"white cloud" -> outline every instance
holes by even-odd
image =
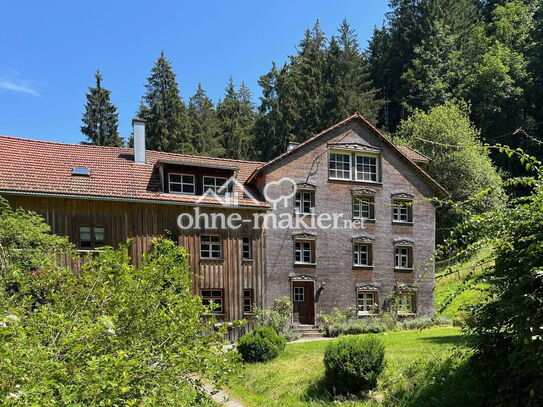
[[[0,78],[0,88],[13,91],[18,92],[26,93],[34,96],[39,97],[40,95],[39,91],[34,87],[32,82],[24,80],[16,79],[4,79]]]
[[[10,67],[2,66],[0,69],[0,89],[3,89],[16,92],[25,93],[33,96],[40,97],[41,95],[39,89],[42,84],[38,82],[30,80],[24,79],[20,72]]]

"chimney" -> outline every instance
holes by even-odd
[[[287,148],[286,150],[287,152],[290,151],[296,147],[301,143],[297,142],[289,142],[288,146],[287,144]]]
[[[145,164],[146,162],[145,132],[145,125],[146,121],[138,118],[132,119],[133,131],[134,158],[135,164]]]

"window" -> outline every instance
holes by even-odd
[[[243,312],[246,313],[251,313],[253,309],[253,303],[254,299],[253,294],[253,289],[244,289],[243,292]]]
[[[305,300],[305,287],[301,286],[295,286],[293,290],[293,297],[294,302],[304,302]]]
[[[371,244],[365,243],[354,243],[353,248],[353,264],[356,266],[371,266],[372,262]]]
[[[194,175],[189,174],[173,173],[168,173],[169,181],[169,193],[174,193],[195,194],[195,179]]]
[[[376,299],[377,296],[375,291],[366,291],[358,290],[357,293],[357,309],[359,315],[372,314],[377,312],[377,307],[378,307]]]
[[[371,197],[353,196],[353,217],[356,219],[369,219],[373,220],[375,218],[374,209],[374,199]]]
[[[301,191],[296,192],[295,201],[295,212],[298,214],[310,214],[314,213],[314,191],[301,190]]]
[[[252,259],[252,251],[251,238],[247,236],[244,236],[242,240],[242,258],[245,259]]]
[[[221,190],[221,187],[226,183],[227,179],[227,178],[222,177],[218,177],[204,176],[203,179],[203,186],[204,192],[210,191],[215,193],[216,194],[225,194],[226,192],[226,187]]]
[[[314,257],[314,241],[310,240],[295,240],[295,263],[303,263],[312,264],[315,262]]]
[[[205,306],[210,306],[213,308],[211,312],[220,314],[224,313],[224,291],[221,289],[201,289],[202,304]]]
[[[222,259],[222,250],[221,237],[214,235],[207,235],[201,236],[201,250],[200,257],[206,259]]]
[[[347,154],[337,153],[331,152],[329,156],[329,177],[335,179],[351,179],[351,154]]]
[[[412,269],[412,248],[409,246],[395,246],[395,268],[400,269]]]
[[[412,222],[412,202],[410,201],[393,200],[393,222],[402,222],[407,223]]]
[[[401,292],[398,297],[397,305],[397,309],[399,313],[414,313],[414,301],[415,297],[413,292]]]
[[[356,180],[365,181],[378,182],[377,156],[356,155]]]
[[[94,249],[105,245],[105,229],[103,226],[91,225],[80,225],[79,230],[79,241],[81,249]]]

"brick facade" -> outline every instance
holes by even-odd
[[[297,183],[308,183],[315,186],[315,211],[317,215],[324,213],[343,215],[344,219],[353,219],[352,190],[360,187],[374,191],[375,207],[375,222],[366,222],[364,229],[309,230],[315,237],[315,265],[305,266],[294,265],[294,246],[293,235],[305,231],[300,229],[285,230],[269,229],[265,231],[266,243],[266,293],[267,305],[271,306],[275,298],[282,296],[291,296],[291,279],[303,276],[314,279],[316,296],[315,311],[329,311],[334,307],[348,307],[356,304],[356,286],[369,285],[378,288],[379,309],[398,283],[416,286],[416,312],[420,315],[431,315],[433,311],[433,284],[434,276],[433,263],[428,261],[435,247],[435,209],[432,203],[423,200],[436,195],[429,182],[417,173],[417,169],[396,151],[391,148],[376,132],[357,120],[347,122],[303,145],[266,168],[257,184],[262,192],[265,185],[289,177]],[[381,177],[381,183],[353,181],[337,181],[328,179],[328,151],[331,143],[355,143],[379,148]],[[413,195],[413,225],[392,224],[392,195],[400,193]],[[353,267],[353,239],[360,236],[371,238],[373,247],[373,267]],[[414,270],[398,272],[394,267],[394,241],[407,240],[413,242],[412,250]],[[294,197],[285,204],[275,208],[274,214],[293,214]],[[273,187],[285,195],[291,194],[292,183],[283,183]]]

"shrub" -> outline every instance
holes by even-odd
[[[369,390],[375,387],[379,376],[383,370],[385,365],[384,357],[385,355],[385,349],[381,340],[374,336],[349,336],[331,342],[326,348],[324,356],[325,375],[326,383],[332,392],[338,394],[356,394],[362,391]]]
[[[330,326],[326,330],[327,336],[332,337],[336,337],[342,335],[353,335],[360,334],[377,333],[381,333],[385,331],[385,325],[377,319],[371,319],[367,320],[363,319],[357,319],[355,320],[349,320],[345,322]]]
[[[400,328],[405,330],[416,329],[421,329],[428,328],[433,326],[448,325],[452,325],[452,321],[448,318],[444,317],[420,317],[418,318],[409,318],[404,320],[399,324]]]
[[[335,307],[330,313],[322,312],[319,313],[318,316],[319,323],[326,329],[331,326],[336,325],[347,322],[349,320],[357,318],[357,312],[355,306],[342,309]]]
[[[255,328],[264,328],[269,327],[273,329],[277,334],[282,335],[289,329],[289,324],[292,313],[292,304],[288,297],[278,297],[275,301],[272,309],[253,307],[253,320]]]
[[[285,348],[285,340],[280,336],[271,328],[259,328],[241,337],[237,344],[237,348],[244,361],[249,363],[258,362],[263,362],[271,360],[277,357]]]
[[[289,327],[289,328],[285,330],[285,331],[281,336],[286,340],[284,341],[288,342],[294,341],[300,338],[301,336],[300,332],[295,329],[291,327]]]

